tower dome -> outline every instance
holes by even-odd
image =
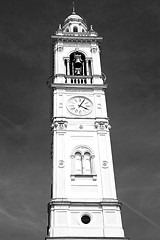
[[[75,11],[73,6],[73,10],[71,15],[70,15],[66,18],[62,27],[62,30],[65,32],[75,32],[73,33],[82,32],[87,32],[87,26],[83,18],[77,14],[76,15]]]
[[[64,22],[64,23],[68,21],[72,21],[74,20],[77,21],[75,20],[79,21],[83,21],[82,17],[81,17],[75,13],[73,13],[67,17]]]

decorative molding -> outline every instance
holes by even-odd
[[[94,124],[95,128],[98,130],[108,130],[108,132],[111,128],[111,125],[109,124],[109,120],[105,121],[96,121]]]
[[[75,154],[76,151],[77,153],[77,151],[81,153],[82,157],[83,156],[85,152],[89,152],[91,154],[92,158],[95,158],[95,155],[93,154],[93,150],[89,147],[85,145],[78,145],[80,146],[76,146],[73,150],[71,156],[71,158],[74,158]]]
[[[91,36],[91,34],[83,34],[85,33],[79,34],[72,33],[68,34],[69,33],[61,35],[60,36],[56,35],[53,35],[51,36],[53,43],[54,46],[55,42],[61,40],[62,44],[64,42],[89,42],[95,44],[93,43],[98,43],[102,41],[103,39],[104,38],[100,37]],[[83,39],[82,37],[83,35]]]
[[[97,175],[95,174],[71,174],[70,177],[71,177],[71,181],[72,181],[83,179],[87,179],[85,180],[89,179],[88,180],[90,179],[94,181],[97,181]]]
[[[69,122],[61,120],[59,121],[54,121],[51,126],[51,130],[66,130],[68,123]]]

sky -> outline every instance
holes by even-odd
[[[125,235],[132,240],[158,240],[160,233],[160,165],[159,157],[160,153],[160,112],[159,108],[160,102],[160,56],[160,0],[77,0],[75,4],[77,13],[87,21],[88,27],[92,24],[95,31],[104,38],[101,48],[102,71],[106,74],[108,87],[107,92],[107,100],[110,122],[112,127],[111,136],[117,192],[119,201],[123,203],[122,212],[123,226],[125,231]],[[50,94],[46,82],[50,74],[50,35],[54,33],[67,16],[71,14],[72,6],[72,0],[22,0],[0,0],[0,7],[0,120],[0,239],[33,240],[44,239],[46,235],[47,221],[47,205],[50,200],[51,168],[50,150],[51,140],[49,114]]]

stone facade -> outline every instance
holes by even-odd
[[[48,206],[48,236],[46,239],[94,239],[125,239],[121,218],[121,205],[117,199],[114,175],[110,137],[110,126],[107,111],[105,91],[107,87],[105,83],[106,77],[101,71],[100,54],[100,43],[102,40],[91,26],[90,31],[82,18],[74,12],[66,19],[64,23],[52,37],[53,55],[53,77],[49,83],[52,93],[52,120],[51,127],[53,139],[51,155],[53,166],[52,198]]]

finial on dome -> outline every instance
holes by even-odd
[[[76,14],[75,11],[75,4],[73,0],[72,14]]]
[[[56,34],[61,35],[62,35],[62,29],[61,24],[59,24],[58,29],[56,32]]]
[[[92,36],[97,36],[98,34],[94,31],[93,26],[94,25],[90,25],[90,30],[89,31]]]

